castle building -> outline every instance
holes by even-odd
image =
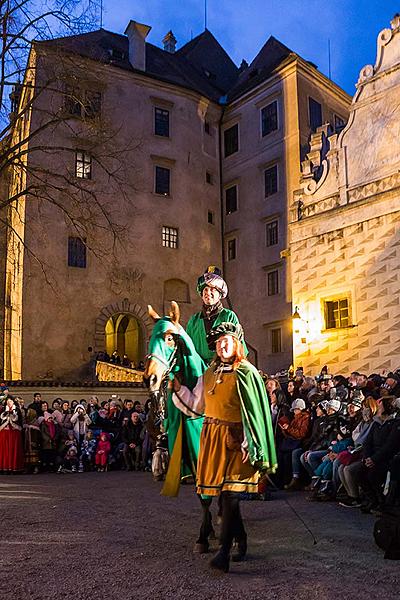
[[[367,65],[361,70],[347,125],[339,135],[331,134],[325,126],[312,136],[310,151],[302,165],[301,185],[294,195],[290,216],[290,258],[292,275],[294,322],[294,362],[308,373],[317,374],[323,365],[328,365],[332,371],[347,374],[354,370],[369,373],[398,368],[400,364],[400,171],[400,17],[396,14],[389,27],[379,33],[375,66]]]
[[[196,279],[210,263],[222,266],[230,289],[230,300],[245,329],[247,339],[260,368],[272,373],[289,365],[292,359],[290,270],[287,265],[288,208],[294,191],[299,188],[300,166],[310,134],[327,121],[338,132],[347,122],[350,97],[315,67],[271,37],[250,65],[243,63],[239,69],[208,30],[178,49],[172,31],[165,36],[162,49],[147,42],[149,27],[131,20],[123,36],[103,30],[33,44],[16,112],[12,143],[24,150],[11,167],[9,195],[14,198],[10,210],[4,300],[3,376],[7,379],[81,379],[91,356],[98,351],[125,353],[136,363],[144,358],[152,325],[145,310],[149,302],[160,312],[165,312],[172,298],[181,305],[183,324],[201,305],[195,293]]]

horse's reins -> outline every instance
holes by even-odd
[[[152,358],[156,360],[165,367],[167,367],[163,372],[160,384],[159,389],[151,394],[156,401],[160,404],[160,397],[166,398],[166,384],[170,374],[172,370],[175,366],[177,362],[178,341],[176,339],[174,350],[171,355],[169,362],[165,360],[162,356],[153,353],[146,355],[146,360]],[[161,422],[165,417],[165,411],[161,410],[159,413],[159,421]],[[166,404],[164,400],[164,407]]]

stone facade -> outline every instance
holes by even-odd
[[[40,129],[45,115],[60,113],[62,85],[80,85],[101,95],[101,121],[99,126],[64,116],[53,130],[35,134],[35,151],[28,149],[25,168],[12,173],[12,191],[35,183],[35,169],[45,173],[45,195],[52,189],[52,201],[22,196],[10,211],[14,233],[8,241],[7,284],[11,292],[6,318],[12,325],[6,332],[4,344],[4,371],[6,379],[85,380],[92,354],[114,344],[119,349],[130,347],[130,358],[136,362],[145,356],[151,328],[146,311],[148,302],[165,314],[172,298],[180,303],[183,323],[201,306],[195,291],[197,278],[208,264],[223,265],[233,306],[245,328],[247,340],[257,352],[259,367],[271,373],[288,366],[292,359],[290,320],[291,310],[290,266],[286,267],[288,204],[299,184],[301,151],[310,134],[309,97],[314,98],[321,108],[321,119],[334,123],[336,113],[347,121],[349,97],[311,65],[271,37],[251,65],[238,70],[208,30],[176,52],[174,44],[163,50],[145,42],[149,28],[131,21],[124,37],[103,30],[33,47],[26,76],[32,83],[24,88],[26,94],[44,83],[47,69],[55,69],[51,79],[59,81],[59,93],[52,87],[35,100],[29,120],[16,124],[14,136]],[[83,191],[94,197],[93,212],[112,207],[112,217],[122,234],[117,242],[106,228],[92,222],[67,185],[54,195],[61,178],[72,182],[78,152],[94,153],[94,142],[106,132],[114,159],[118,155],[122,175],[118,182],[94,160],[91,178],[84,182]],[[67,264],[69,237],[85,237],[87,253],[84,269]],[[260,134],[261,109],[276,99],[278,124],[266,137]],[[224,132],[231,124],[240,122],[238,151],[229,157],[224,157]],[[279,187],[267,200],[264,195],[264,171],[271,163],[278,165]],[[238,210],[226,215],[225,190],[234,182],[240,182]],[[155,194],[155,176],[158,166],[171,172],[169,194]],[[154,118],[156,108],[169,113],[169,135],[156,135]],[[267,296],[267,274],[276,267],[279,271],[279,286],[273,296]],[[178,231],[179,241],[176,248],[163,245],[162,228]],[[268,248],[265,239],[266,224],[277,219],[279,235]],[[237,257],[230,261],[225,248],[232,236],[238,237]],[[280,331],[280,344],[272,349],[271,331]],[[62,71],[68,66],[72,79]],[[21,105],[30,98],[22,96]]]
[[[310,152],[302,165],[302,180],[300,189],[295,192],[290,217],[290,257],[292,273],[293,309],[297,308],[300,318],[294,323],[294,357],[296,366],[302,366],[307,373],[318,373],[323,365],[328,365],[332,371],[346,374],[354,370],[368,373],[398,368],[400,363],[400,272],[400,104],[400,18],[396,16],[389,27],[379,34],[376,64],[362,68],[350,112],[349,123],[339,136],[330,134],[325,127],[312,137]]]

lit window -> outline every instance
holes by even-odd
[[[277,165],[273,165],[265,170],[264,175],[265,197],[270,196],[274,194],[278,191],[278,169]]]
[[[159,108],[155,108],[155,134],[161,136],[165,137],[169,137],[169,111],[164,109]]]
[[[280,328],[275,328],[277,329],[271,329],[271,353],[274,353],[273,354],[282,352],[281,330]]]
[[[163,247],[174,248],[178,248],[178,229],[172,227],[164,226],[162,228],[162,245]]]
[[[261,117],[262,135],[263,137],[267,135],[273,131],[277,130],[278,126],[278,121],[277,100],[265,106],[261,111]]]
[[[320,103],[310,97],[309,100],[309,111],[310,127],[312,132],[315,132],[322,124],[322,107]]]
[[[227,241],[227,260],[230,261],[235,259],[236,257],[236,239],[234,238]]]
[[[86,240],[78,237],[68,237],[68,266],[82,268],[86,268]]]
[[[271,296],[279,294],[279,274],[278,270],[274,270],[267,273],[267,288],[268,296]]]
[[[236,211],[237,211],[237,186],[236,185],[230,187],[225,190],[225,196],[226,214],[228,215]]]
[[[90,154],[86,152],[81,150],[76,150],[75,170],[75,174],[77,178],[88,179],[92,179],[92,158]]]
[[[164,167],[156,166],[155,169],[155,193],[166,196],[170,196],[170,169]]]
[[[275,245],[278,243],[278,221],[276,220],[270,222],[266,224],[266,243],[267,247]]]
[[[349,298],[338,298],[340,299],[335,299],[324,302],[325,324],[325,329],[331,329],[344,328],[350,326],[350,305]]]
[[[238,137],[239,133],[238,124],[235,125],[224,131],[224,142],[225,158],[237,152],[239,148],[239,139]]]

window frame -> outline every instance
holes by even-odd
[[[161,244],[163,248],[175,249],[179,249],[179,228],[168,225],[162,225],[161,234]]]
[[[85,150],[81,149],[75,149],[75,178],[89,181],[87,180],[92,180],[93,170],[93,163],[91,154]],[[82,175],[79,175],[78,164],[82,164]],[[86,172],[85,167],[89,166],[89,172],[88,176],[84,176]],[[80,162],[78,159],[78,154],[82,154],[82,159]],[[89,158],[89,160],[85,160],[85,156]]]
[[[313,134],[317,131],[318,127],[321,127],[323,124],[323,107],[322,103],[317,100],[313,97],[312,96],[308,96],[308,120],[310,129]],[[321,124],[314,128],[312,127],[311,118],[311,102],[315,102],[314,103],[319,105],[321,110]]]
[[[270,333],[270,353],[271,355],[280,354],[284,352],[283,348],[282,337],[282,328],[280,327],[273,327],[269,329]],[[279,343],[277,346],[279,349],[274,350],[274,334],[275,332],[279,332],[279,336],[278,337]]]
[[[279,218],[273,218],[275,219],[268,220],[265,224],[265,246],[269,248],[275,246],[279,244]],[[269,243],[268,230],[268,228],[272,226],[274,224],[276,224],[275,231],[276,229],[276,241],[272,243]]]
[[[226,240],[226,260],[227,262],[231,262],[237,258],[237,237],[231,237]],[[231,244],[233,243],[234,252],[234,256],[231,256]]]
[[[261,139],[265,138],[272,133],[279,130],[279,110],[278,99],[274,99],[269,102],[260,108],[260,123]],[[276,127],[273,129],[264,133],[263,126],[263,111],[264,111],[269,107],[273,105],[274,103],[276,106]]]
[[[87,249],[86,238],[82,238],[78,236],[74,236],[70,235],[72,236],[68,236],[67,244],[67,266],[73,268],[87,268]],[[81,257],[83,260],[79,261],[79,252],[81,253]],[[76,244],[74,249],[73,244]],[[75,260],[72,259],[75,255]]]
[[[328,333],[334,331],[336,331],[353,327],[352,318],[353,320],[352,307],[352,298],[350,293],[343,293],[326,297],[321,299],[323,316],[324,327],[323,331]],[[328,304],[332,304],[338,302],[339,318],[339,325],[337,325],[335,320],[335,326],[331,327],[328,322]],[[347,325],[340,325],[340,302],[345,300],[347,301]]]
[[[155,105],[154,108],[153,116],[154,130],[154,135],[155,135],[162,138],[169,139],[171,138],[171,112],[170,110],[166,108],[161,106]],[[167,122],[167,128],[168,134],[161,133],[157,132],[157,111],[161,112],[162,113],[167,113],[168,117]]]
[[[264,187],[264,199],[271,198],[269,197],[273,196],[279,192],[279,167],[277,162],[268,165],[263,169]],[[266,177],[268,171],[272,171],[274,169],[276,172],[276,189],[270,193],[267,193],[267,181]]]
[[[224,188],[224,198],[225,212],[225,216],[231,215],[232,214],[238,211],[239,207],[238,196],[239,198],[239,192],[238,185],[239,184],[235,183],[229,185]],[[231,190],[236,189],[235,196],[235,209],[228,212],[227,207],[227,192]]]
[[[267,282],[267,296],[270,297],[277,296],[279,295],[281,290],[280,279],[280,272],[279,268],[273,268],[275,269],[271,269],[266,272]],[[276,287],[274,288],[274,286],[270,285],[270,277],[276,273]],[[273,291],[273,288],[276,289],[276,291]]]
[[[171,198],[171,187],[172,173],[172,169],[169,167],[164,165],[158,164],[154,164],[154,193],[158,196]],[[158,170],[168,171],[169,174],[168,179],[168,193],[160,191],[157,190],[157,176]]]
[[[237,123],[234,123],[228,127],[224,128],[223,133],[224,158],[226,159],[233,155],[238,153],[240,149],[240,129],[239,122],[235,122]],[[237,146],[236,150],[233,151],[228,154],[227,153],[226,137],[226,133],[235,128],[237,128]]]

